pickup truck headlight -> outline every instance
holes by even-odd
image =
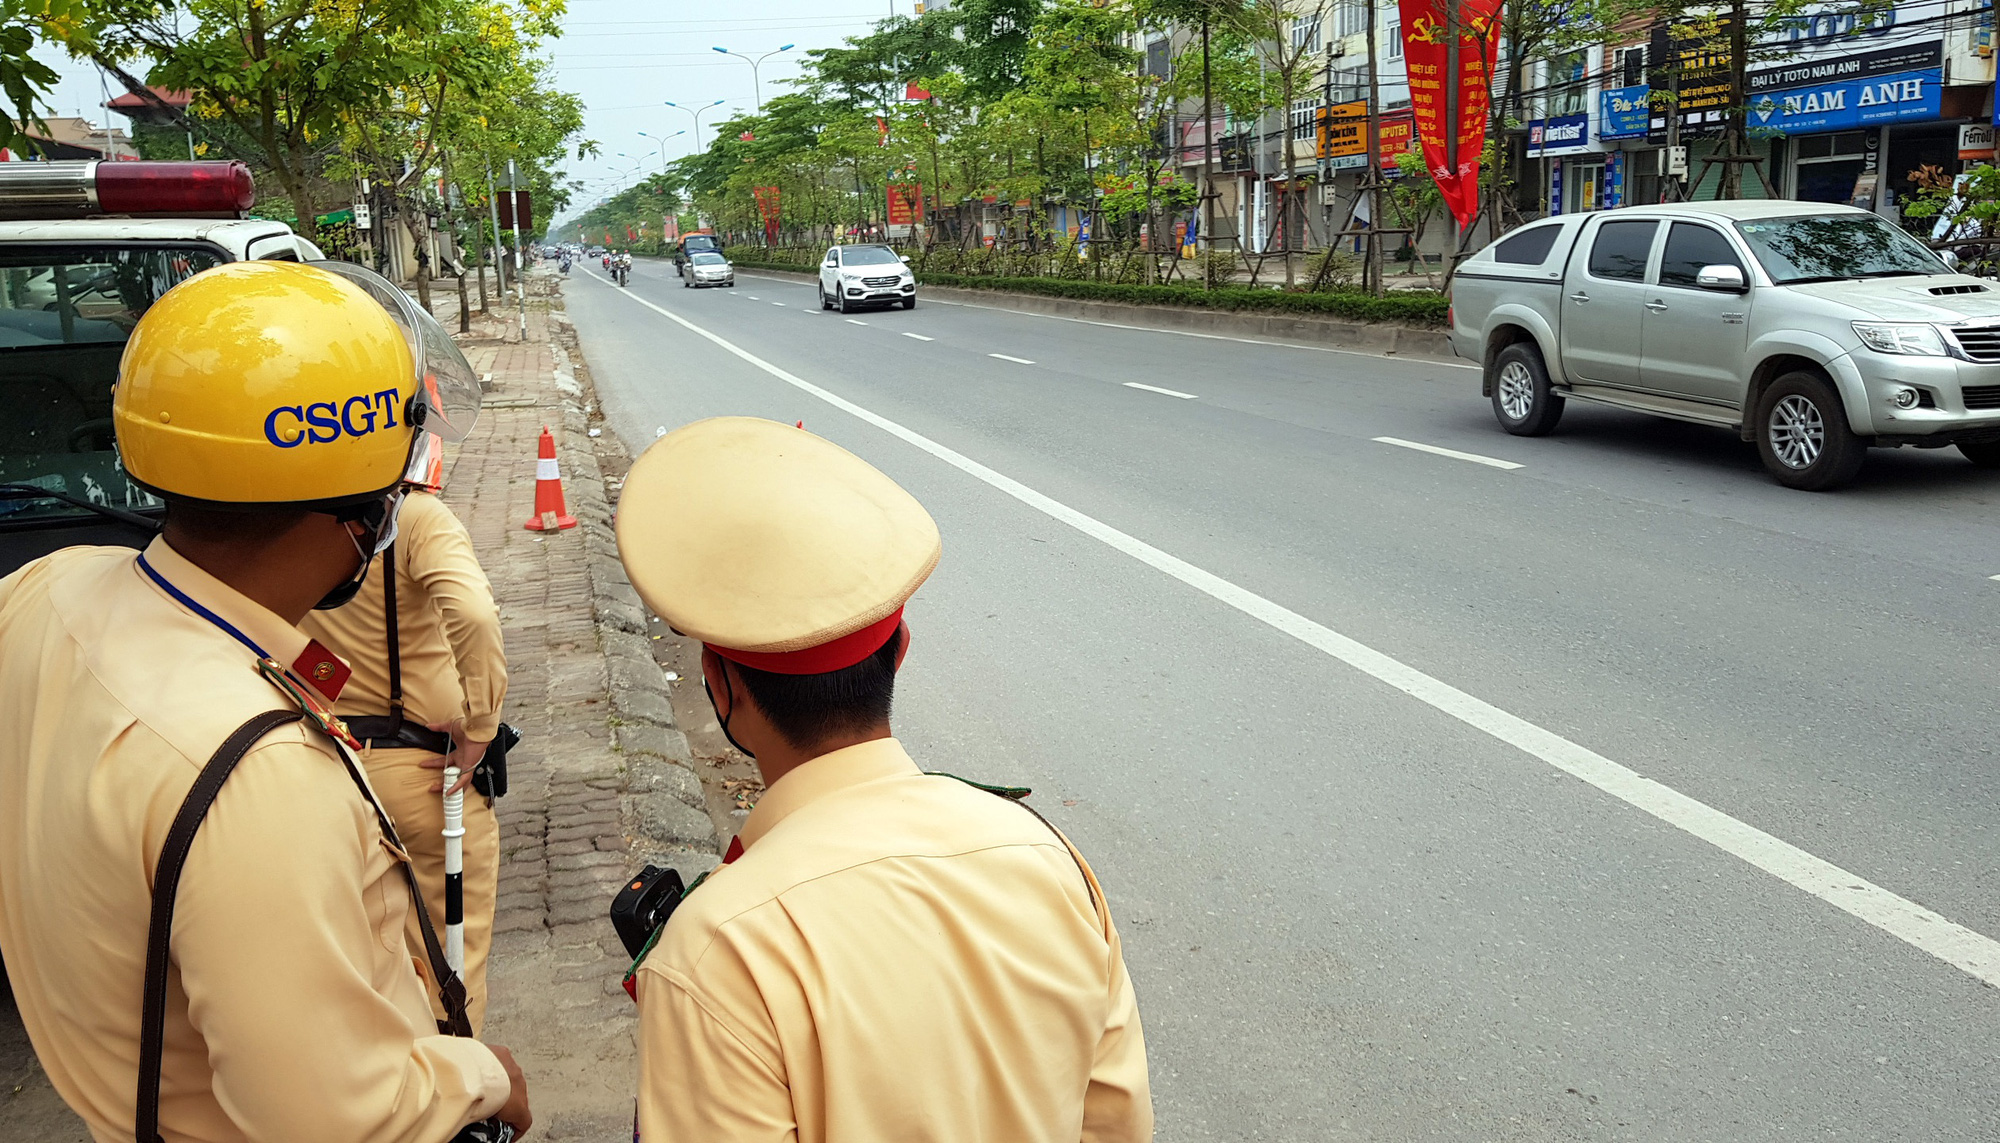
[[[1853,330],[1866,346],[1878,352],[1889,354],[1929,356],[1946,356],[1947,352],[1941,335],[1932,325],[1921,323],[1883,322],[1856,322],[1851,323]]]

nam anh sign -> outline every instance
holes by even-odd
[[[1542,120],[1531,120],[1528,125],[1528,157],[1536,158],[1583,153],[1593,150],[1589,144],[1589,118],[1587,114],[1577,114]]]
[[[1836,130],[1894,122],[1935,120],[1940,116],[1942,76],[1940,67],[1924,70],[1825,83],[1762,94],[1752,98],[1749,105],[1749,125],[1753,130],[1790,134]]]

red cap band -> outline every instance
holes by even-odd
[[[880,649],[893,637],[901,622],[903,608],[898,608],[895,612],[875,623],[830,642],[792,652],[755,652],[732,649],[709,643],[703,644],[721,657],[744,666],[776,674],[795,675],[823,674],[855,665]]]

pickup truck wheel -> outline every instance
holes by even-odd
[[[1505,431],[1513,435],[1532,436],[1545,435],[1554,429],[1564,410],[1564,399],[1553,391],[1540,353],[1532,344],[1518,343],[1503,349],[1494,362],[1496,374],[1492,401],[1496,418]]]
[[[1850,482],[1860,469],[1868,449],[1864,440],[1849,429],[1844,408],[1832,383],[1814,372],[1796,371],[1781,376],[1764,391],[1757,406],[1758,450],[1765,466],[1780,483],[1790,488],[1813,491],[1834,490]]]
[[[1989,441],[1985,442],[1958,442],[1956,446],[1963,456],[1973,464],[1982,468],[2000,468],[2000,441]]]

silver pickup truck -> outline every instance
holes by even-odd
[[[1450,337],[1456,355],[1483,363],[1483,390],[1506,432],[1528,436],[1547,434],[1570,398],[1733,430],[1755,443],[1768,470],[1789,488],[1835,489],[1855,477],[1870,446],[1955,447],[1976,466],[2000,468],[2000,288],[1962,273],[1887,221],[1860,208],[1795,202],[1757,201],[1661,205],[1554,218],[1521,227],[1467,260],[1455,278]]]

